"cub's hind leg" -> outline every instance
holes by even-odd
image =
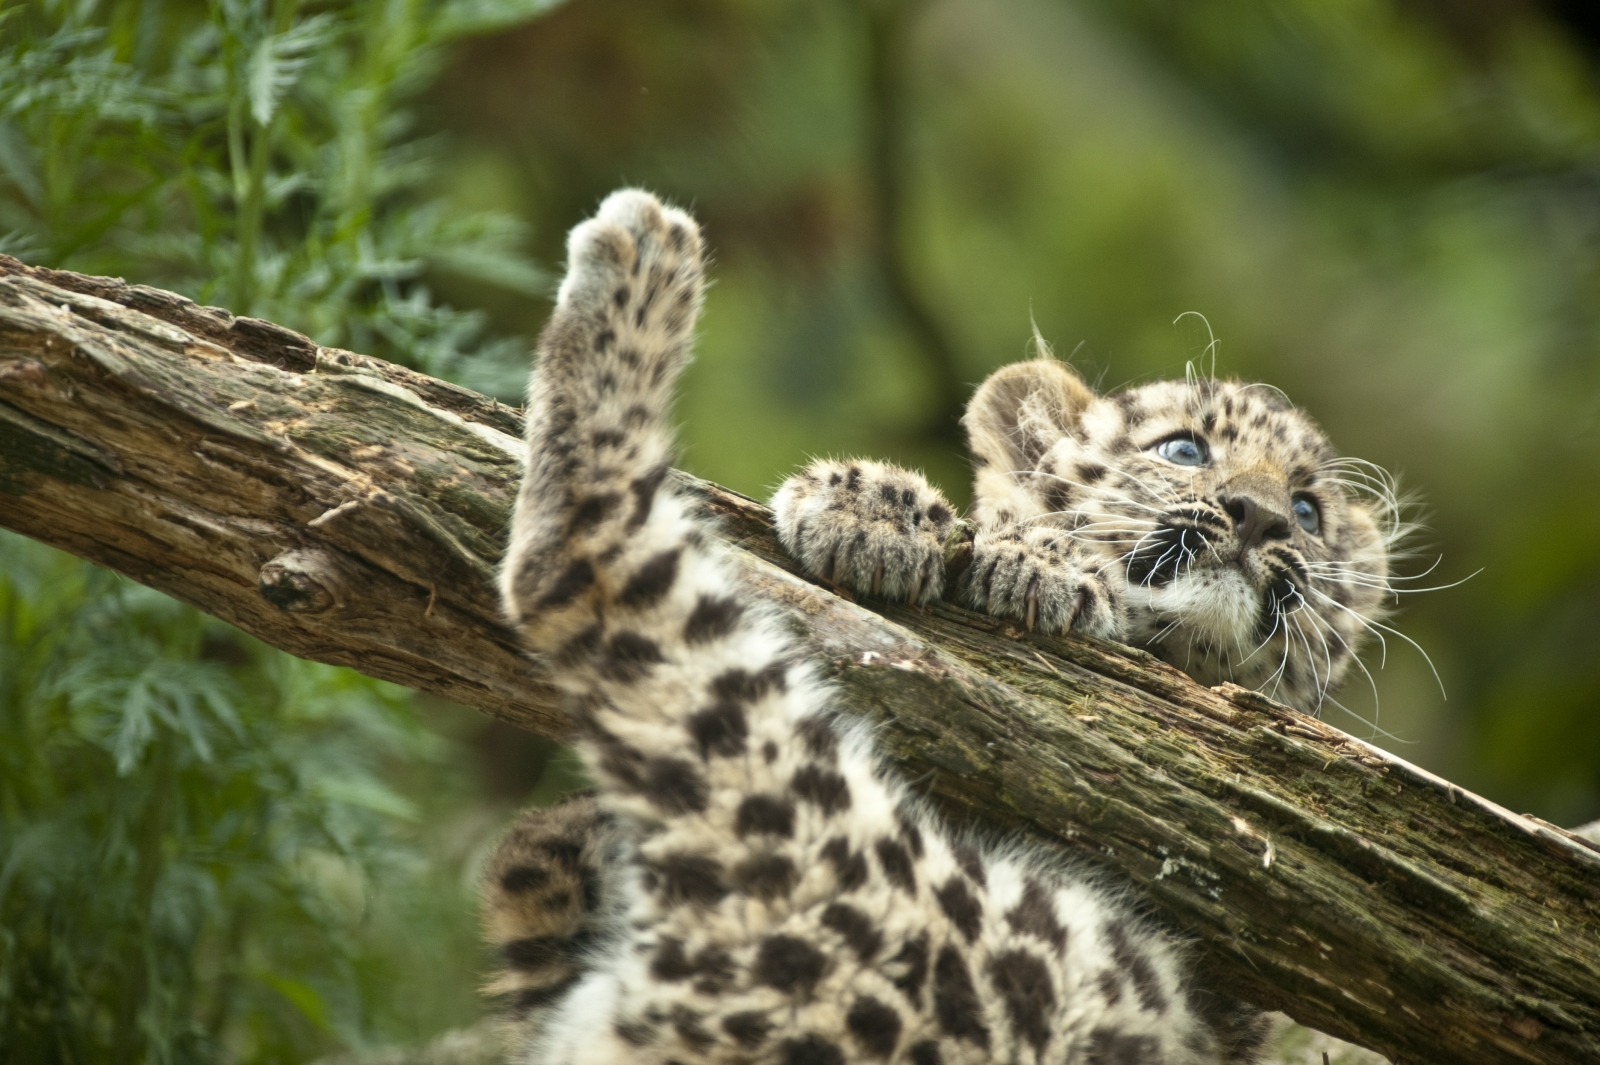
[[[485,938],[495,949],[503,967],[485,984],[484,992],[502,1002],[513,1045],[526,1046],[539,1035],[551,1010],[595,962],[617,943],[623,909],[624,833],[617,820],[591,798],[577,798],[549,808],[524,811],[505,833],[488,865],[481,886],[482,919]]]
[[[702,298],[702,240],[692,219],[635,189],[609,196],[595,217],[575,227],[568,239],[569,269],[561,287],[555,312],[540,341],[538,364],[529,385],[527,468],[513,516],[511,543],[502,575],[502,602],[533,650],[550,653],[596,622],[599,603],[624,590],[607,584],[621,575],[637,573],[618,555],[630,544],[663,544],[684,535],[690,526],[673,513],[653,511],[658,498],[672,493],[667,481],[672,442],[666,421],[676,378],[689,358],[692,332]]]

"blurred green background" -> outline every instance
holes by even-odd
[[[699,348],[680,406],[689,469],[760,497],[807,455],[860,453],[918,465],[962,501],[968,475],[953,421],[971,387],[996,365],[1025,356],[1032,326],[1103,388],[1180,373],[1215,337],[1218,373],[1273,382],[1316,415],[1341,449],[1399,472],[1424,526],[1401,570],[1448,589],[1407,597],[1394,624],[1409,638],[1373,650],[1327,719],[1515,809],[1569,825],[1600,815],[1600,19],[1584,4],[1521,0],[588,0],[148,1],[0,4],[0,249],[31,261],[160,285],[515,399],[561,263],[564,232],[619,184],[646,185],[697,212],[717,257]],[[290,1061],[420,1039],[478,1016],[472,988],[487,965],[472,932],[472,869],[513,806],[569,786],[572,770],[551,745],[361,677],[295,661],[125,581],[0,533],[0,1047],[27,1061]]]

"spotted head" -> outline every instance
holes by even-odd
[[[975,522],[990,529],[1021,523],[1058,526],[1101,562],[1100,573],[1125,589],[1129,644],[1144,646],[1207,685],[1232,680],[1309,711],[1316,711],[1344,677],[1363,638],[1383,615],[1391,549],[1401,529],[1392,481],[1376,466],[1340,457],[1311,418],[1271,386],[1197,377],[1157,382],[1100,396],[1063,362],[1047,357],[1002,368],[983,383],[964,417],[975,467]]]

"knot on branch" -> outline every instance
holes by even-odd
[[[296,549],[281,554],[266,563],[260,571],[258,587],[262,597],[280,610],[291,613],[320,614],[338,605],[341,599],[338,593],[340,583],[336,561],[326,552],[314,549]]]

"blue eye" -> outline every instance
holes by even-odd
[[[1170,462],[1184,466],[1200,466],[1208,462],[1209,450],[1203,440],[1186,436],[1180,436],[1167,439],[1158,445],[1156,449],[1158,455]]]
[[[1292,508],[1296,519],[1301,528],[1308,533],[1315,535],[1320,535],[1320,511],[1314,500],[1307,495],[1298,495],[1293,499]]]

